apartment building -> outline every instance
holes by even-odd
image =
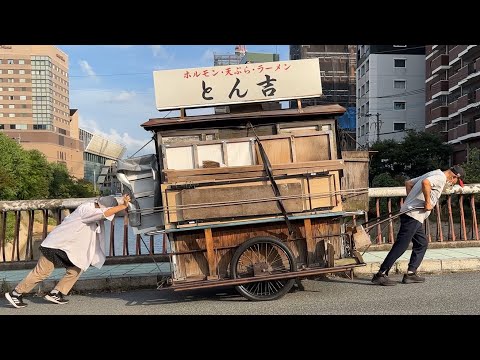
[[[357,106],[357,129],[356,134],[357,148],[367,148],[375,142],[390,139],[401,141],[409,129],[423,132],[425,125],[424,99],[425,95],[425,46],[421,45],[358,45],[357,54],[357,80],[356,84]]]
[[[444,141],[452,145],[454,150],[452,163],[461,163],[465,161],[470,147],[480,147],[480,45],[428,45],[426,49],[425,110],[425,127],[428,132],[439,134]]]
[[[83,150],[78,131],[78,118],[70,116],[69,101],[68,55],[56,47],[48,45],[0,45],[0,130],[10,137],[16,140],[27,150],[36,149],[44,153],[48,161],[63,163],[67,166],[70,174],[78,178],[84,178]]]

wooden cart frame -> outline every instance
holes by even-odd
[[[184,290],[225,286],[235,286],[239,293],[248,299],[257,301],[278,299],[287,293],[298,278],[314,277],[326,273],[344,272],[352,276],[354,267],[365,265],[345,227],[346,219],[363,213],[367,206],[366,177],[358,174],[368,174],[368,157],[354,157],[355,174],[349,177],[345,175],[346,166],[339,149],[334,116],[341,115],[346,109],[337,105],[235,114],[213,115],[171,119],[152,119],[141,126],[154,132],[161,183],[161,201],[162,223],[154,233],[165,233],[169,240],[172,271],[167,289]],[[355,208],[349,208],[346,193],[359,192],[354,200]],[[218,167],[202,168],[205,159],[222,164]],[[255,136],[250,132],[248,125],[252,127]]]

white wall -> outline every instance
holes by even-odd
[[[359,69],[357,69],[357,95],[362,86],[369,82],[369,92],[357,100],[357,110],[368,102],[369,113],[373,115],[378,112],[381,123],[380,132],[380,140],[393,139],[399,141],[405,136],[405,132],[394,133],[394,123],[405,123],[407,129],[413,129],[423,132],[425,123],[425,55],[387,54],[372,54],[368,57],[369,65],[369,71],[363,76],[358,79]],[[357,143],[363,145],[367,143],[372,144],[376,141],[376,116],[357,116]],[[394,59],[406,59],[406,68],[394,68]],[[394,89],[394,80],[406,80],[406,89]],[[394,102],[406,101],[406,110],[394,110]],[[362,136],[358,131],[363,124],[365,128],[370,124],[369,133]],[[367,64],[365,59],[361,66]]]

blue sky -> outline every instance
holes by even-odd
[[[139,126],[150,118],[166,116],[166,112],[159,112],[155,106],[153,82],[153,71],[165,69],[179,69],[213,65],[213,54],[233,54],[235,45],[60,45],[59,48],[69,55],[70,90],[70,107],[79,109],[80,126],[89,130],[99,132],[113,140],[127,146],[126,157],[130,156],[150,140],[151,134]],[[280,53],[280,60],[289,60],[289,45],[246,45],[248,52]],[[154,147],[150,145],[136,155],[154,152]],[[179,112],[172,112],[167,116],[174,116]]]

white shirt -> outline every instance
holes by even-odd
[[[405,200],[400,210],[405,212],[410,207],[424,207],[425,203],[425,198],[422,189],[422,182],[424,179],[428,179],[431,185],[430,202],[432,206],[436,205],[441,195],[447,179],[443,171],[438,169],[412,179],[411,180],[414,185]],[[413,210],[405,214],[423,223],[426,218],[430,215],[431,211],[421,210]]]
[[[82,204],[72,213],[65,218],[61,224],[54,228],[44,240],[41,245],[48,248],[59,249],[65,251],[70,261],[85,272],[90,265],[101,268],[106,260],[105,249],[105,236],[104,219],[113,220],[114,214],[107,218],[103,213],[110,208],[96,208],[94,202]]]

